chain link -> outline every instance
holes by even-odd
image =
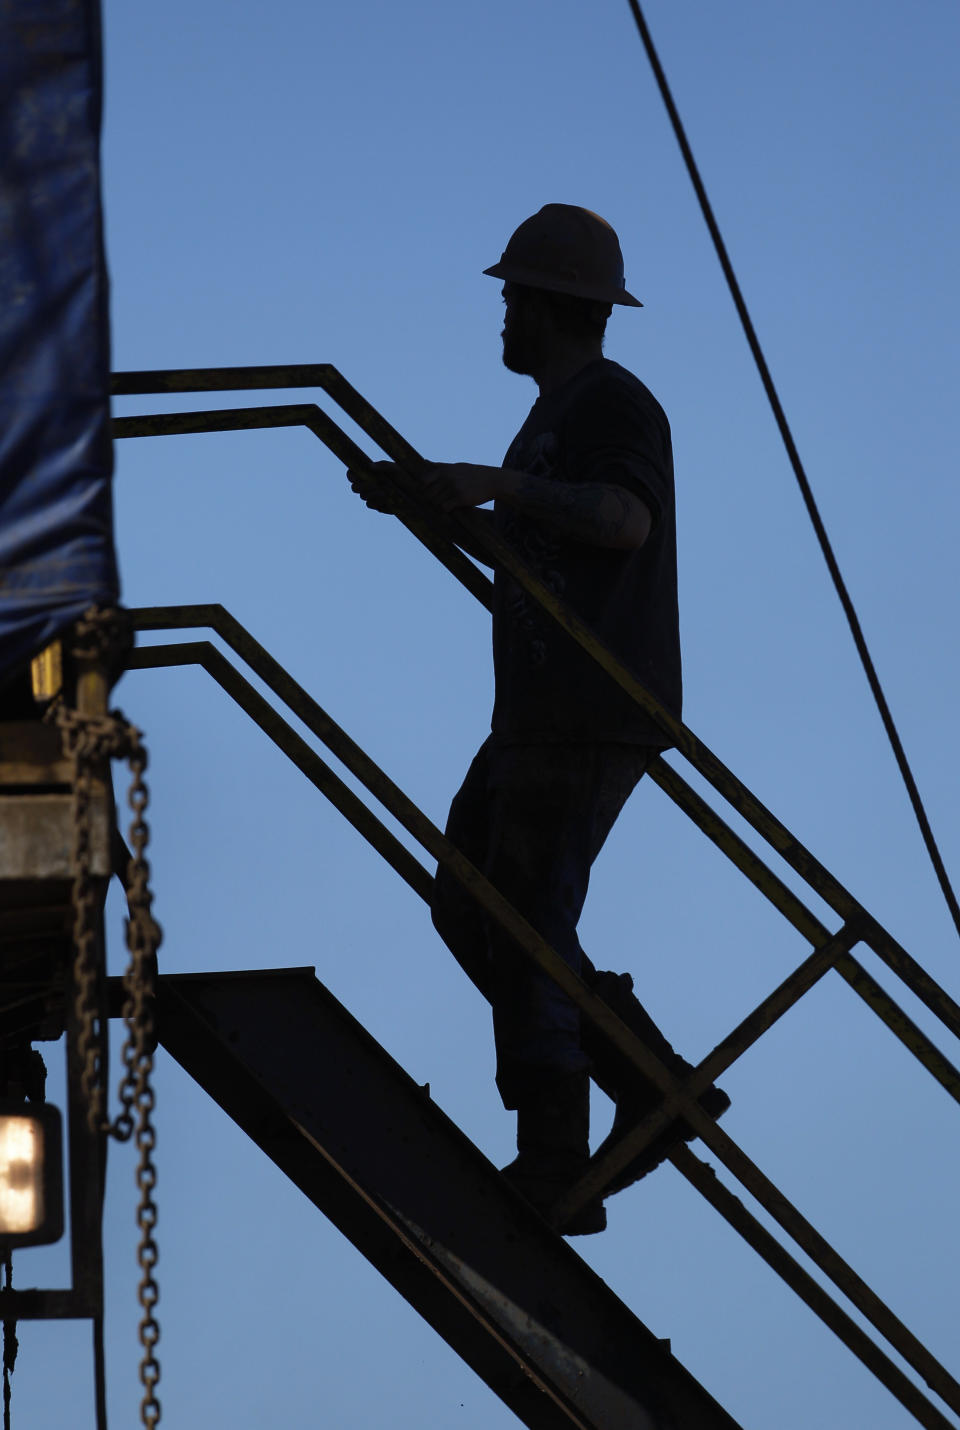
[[[149,866],[146,855],[149,832],[145,816],[149,794],[144,776],[148,757],[139,732],[130,727],[131,746],[128,758],[132,776],[128,799],[133,816],[129,831],[131,854],[127,883],[128,915],[125,935],[130,956],[125,981],[124,1020],[127,1032],[123,1053],[124,1073],[120,1088],[121,1113],[110,1129],[115,1138],[129,1139],[132,1114],[136,1112],[135,1140],[139,1156],[136,1178],[140,1197],[136,1218],[140,1234],[137,1260],[142,1274],[137,1293],[142,1310],[139,1335],[143,1353],[139,1373],[144,1392],[141,1408],[142,1424],[150,1430],[160,1422],[161,1408],[155,1392],[161,1371],[155,1352],[160,1333],[154,1311],[160,1294],[154,1274],[159,1254],[154,1235],[158,1213],[153,1194],[158,1180],[154,1160],[156,1136],[153,1120],[155,1097],[152,1085],[157,961],[161,932],[151,913],[152,897],[149,886]]]
[[[139,734],[117,711],[107,716],[82,715],[61,702],[51,710],[52,719],[60,729],[64,751],[74,764],[73,861],[74,871],[72,897],[74,913],[74,991],[77,1022],[77,1055],[89,1129],[94,1135],[103,1129],[105,1113],[104,1104],[102,1040],[104,1035],[99,1012],[97,990],[99,963],[98,883],[92,875],[91,800],[95,773],[105,774],[105,766],[111,757],[120,757],[131,752],[131,736],[139,740]]]
[[[153,1234],[157,1220],[157,1208],[153,1196],[157,1178],[153,1155],[156,1139],[151,1117],[155,1103],[153,1089],[147,1084],[139,1099],[139,1112],[136,1139],[139,1155],[137,1183],[140,1194],[137,1222],[141,1234],[137,1260],[141,1271],[138,1296],[143,1313],[139,1328],[139,1336],[143,1352],[139,1372],[144,1391],[141,1407],[142,1424],[150,1430],[158,1424],[161,1414],[160,1403],[156,1395],[156,1386],[160,1378],[160,1368],[156,1353],[160,1332],[154,1312],[160,1294],[154,1274],[158,1258],[158,1248]]]
[[[61,703],[52,712],[75,770],[74,884],[75,992],[77,1021],[77,1054],[90,1131],[128,1142],[135,1135],[138,1157],[136,1179],[139,1196],[137,1223],[140,1235],[137,1257],[141,1275],[137,1296],[142,1310],[138,1335],[143,1349],[139,1373],[144,1392],[141,1407],[141,1424],[151,1430],[160,1422],[161,1407],[155,1391],[161,1372],[155,1352],[160,1333],[154,1312],[160,1295],[154,1274],[159,1254],[154,1234],[157,1221],[154,1111],[155,1101],[152,1078],[155,1037],[156,956],[162,933],[151,912],[150,872],[146,854],[149,832],[145,816],[149,795],[144,775],[148,760],[141,733],[117,710],[106,716],[83,715]],[[97,1001],[99,921],[96,884],[91,874],[90,806],[94,774],[111,758],[126,758],[131,771],[129,802],[133,817],[130,829],[131,858],[127,874],[128,917],[125,926],[129,959],[124,978],[124,1021],[123,1073],[119,1089],[120,1112],[113,1122],[106,1121],[103,1079],[103,1036]]]

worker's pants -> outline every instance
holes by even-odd
[[[617,817],[654,753],[648,747],[620,744],[502,744],[490,736],[478,752],[451,807],[445,834],[552,946],[570,968],[588,981],[594,970],[580,947],[576,930],[586,896],[591,867]],[[580,1045],[579,1011],[550,978],[533,966],[441,864],[437,874],[432,909],[434,925],[465,971],[492,1004],[497,1060],[497,1084],[506,1108],[516,1107],[518,1094],[534,1075],[580,1071],[591,1066]]]

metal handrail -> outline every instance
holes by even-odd
[[[132,613],[136,627],[142,631],[211,627],[321,739],[332,723],[314,700],[223,606],[213,603],[192,605],[139,608]],[[784,883],[666,762],[657,758],[648,770],[651,778],[687,813],[723,852],[816,949],[831,937],[828,930]],[[955,1100],[960,1102],[960,1073],[848,951],[838,951],[834,964],[838,972]],[[379,771],[368,780],[360,776],[368,789],[385,805],[401,792]],[[851,921],[863,941],[876,922],[865,912],[860,920]],[[367,760],[362,751],[336,726],[338,739],[348,742],[353,759]]]
[[[429,527],[427,544],[459,580],[489,608],[491,583],[455,546],[458,533],[472,548],[484,551],[492,564],[501,565],[658,724],[681,754],[844,921],[863,927],[863,939],[955,1036],[960,1037],[960,1006],[685,724],[673,717],[581,620],[519,559],[511,547],[472,512],[440,517],[417,492],[417,476],[425,461],[387,421],[329,364],[251,368],[189,369],[115,374],[113,387],[116,394],[281,388],[319,386],[405,471],[401,486],[392,493],[401,499],[400,519],[413,531],[410,518],[415,511]],[[317,406],[305,403],[298,408],[265,408],[121,418],[114,421],[117,436],[231,430],[235,419],[237,427],[305,424],[346,464],[369,470],[369,457]],[[679,776],[659,774],[671,768],[658,759],[649,773],[683,809],[687,801],[675,799]],[[871,1006],[875,993],[847,963],[843,975],[861,993],[869,987]],[[370,479],[383,485],[389,480],[373,472]],[[294,420],[288,415],[298,410],[304,415]],[[953,1093],[960,1100],[960,1083]]]
[[[960,1387],[695,1101],[704,1089],[833,966],[959,1102],[960,1074],[849,952],[858,941],[866,942],[951,1031],[960,1036],[960,1007],[686,726],[675,720],[596,637],[520,562],[508,545],[470,512],[441,517],[418,496],[417,479],[424,459],[329,365],[248,369],[205,369],[117,375],[115,392],[235,390],[270,387],[320,386],[400,466],[399,491],[389,487],[403,523],[489,608],[491,583],[457,548],[457,540],[506,569],[663,729],[679,751],[845,921],[834,936],[661,757],[653,762],[650,775],[811,943],[815,951],[683,1081],[675,1080],[502,899],[387,778],[335,725],[348,757],[318,727],[330,718],[221,606],[154,608],[134,613],[141,630],[210,624],[453,875],[631,1062],[664,1093],[664,1101],[554,1209],[559,1220],[593,1197],[679,1113],[728,1168],[952,1408],[960,1412]],[[676,1165],[923,1424],[943,1426],[948,1423],[880,1352],[687,1148],[672,1155]],[[369,470],[369,459],[316,404],[118,418],[114,434],[127,436],[300,425],[308,427],[347,465]],[[248,703],[262,700],[215,648],[204,642],[138,651],[131,665],[201,663],[235,699],[242,681]],[[357,804],[377,829],[371,841],[422,897],[429,899],[430,875],[358,800]]]
[[[852,928],[829,940],[750,1014],[684,1082],[674,1078],[657,1059],[568,968],[553,950],[281,666],[222,607],[154,608],[131,612],[139,629],[196,624],[198,614],[244,657],[252,669],[412,835],[469,890],[487,914],[511,936],[525,954],[559,983],[584,1014],[643,1075],[662,1088],[666,1102],[631,1134],[630,1157],[680,1111],[721,1160],[872,1324],[955,1410],[960,1408],[960,1388],[952,1377],[746,1155],[701,1110],[695,1100],[716,1074],[736,1060],[825,973],[856,935]],[[429,899],[430,881],[426,871],[209,641],[139,648],[128,661],[131,668],[200,664],[334,803],[423,898]],[[943,1429],[949,1424],[869,1339],[728,1192],[714,1190],[711,1201],[779,1273],[814,1309],[825,1302],[830,1307],[827,1323],[922,1424]],[[674,1163],[698,1188],[711,1171],[703,1163],[677,1155]],[[562,1224],[564,1208],[556,1208],[556,1220]]]

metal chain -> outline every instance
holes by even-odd
[[[138,729],[126,726],[128,741],[126,752],[131,772],[131,782],[128,799],[133,816],[129,831],[131,858],[127,876],[128,917],[124,928],[130,957],[124,979],[123,1019],[127,1034],[122,1054],[124,1072],[118,1091],[122,1111],[108,1129],[118,1141],[128,1141],[134,1133],[136,1108],[149,1086],[154,1040],[154,1007],[157,952],[162,934],[151,913],[152,897],[149,887],[149,866],[145,853],[149,835],[145,814],[149,796],[144,774],[147,764],[147,756]]]
[[[62,732],[65,752],[73,758],[75,769],[74,891],[75,977],[79,1061],[90,1129],[127,1142],[134,1134],[139,1155],[136,1179],[140,1197],[136,1216],[140,1237],[137,1255],[141,1273],[137,1296],[143,1312],[138,1333],[143,1349],[139,1376],[145,1392],[141,1404],[141,1423],[150,1430],[158,1425],[162,1411],[155,1392],[161,1371],[155,1352],[160,1333],[154,1311],[160,1295],[154,1273],[159,1255],[153,1231],[157,1223],[154,1110],[155,1098],[152,1086],[157,956],[162,934],[151,912],[152,898],[146,854],[149,832],[145,817],[149,793],[144,775],[148,760],[141,733],[116,710],[108,716],[82,715],[61,703],[52,714]],[[111,758],[126,758],[131,771],[129,802],[134,817],[129,832],[132,853],[127,880],[128,915],[124,929],[130,957],[125,975],[123,1073],[119,1089],[120,1112],[114,1122],[106,1121],[102,1068],[102,1036],[96,1002],[98,925],[94,884],[90,872],[90,793],[95,765]]]
[[[73,874],[72,902],[74,913],[74,982],[77,1022],[77,1053],[89,1129],[94,1135],[102,1129],[104,1106],[102,1039],[104,1035],[97,998],[99,921],[97,917],[97,891],[91,875],[91,840],[90,805],[94,772],[112,757],[126,752],[126,736],[133,730],[119,713],[103,717],[80,714],[66,705],[61,697],[48,711],[44,719],[59,726],[64,752],[74,763]],[[94,663],[115,674],[121,669],[132,640],[132,625],[129,613],[117,607],[90,607],[73,625],[70,640],[70,659],[79,669]]]
[[[151,914],[152,895],[149,886],[149,866],[145,853],[150,833],[145,817],[149,794],[144,775],[148,760],[139,732],[129,727],[131,746],[128,758],[132,776],[128,798],[133,817],[129,832],[131,852],[127,886],[129,916],[126,922],[126,940],[130,955],[125,981],[124,1021],[128,1032],[123,1052],[124,1073],[120,1088],[122,1111],[109,1130],[117,1139],[128,1140],[132,1129],[132,1112],[136,1111],[135,1138],[139,1156],[136,1178],[140,1197],[136,1220],[140,1233],[138,1263],[142,1274],[137,1295],[143,1312],[138,1333],[143,1350],[139,1375],[145,1392],[141,1404],[141,1423],[150,1430],[160,1422],[161,1407],[155,1391],[161,1372],[155,1352],[160,1333],[154,1311],[160,1294],[154,1274],[159,1254],[153,1232],[158,1218],[153,1194],[158,1180],[154,1159],[156,1136],[153,1120],[155,1097],[152,1085],[157,957],[162,932]]]
[[[99,922],[97,918],[97,896],[91,873],[91,832],[90,807],[94,765],[108,758],[116,739],[116,726],[112,720],[78,716],[77,712],[61,703],[52,709],[52,718],[60,729],[65,753],[74,763],[73,855],[73,888],[74,991],[77,1023],[77,1054],[89,1130],[95,1134],[101,1129],[104,1118],[104,1102],[101,1043],[103,1030],[100,1024],[97,996]]]
[[[143,1351],[139,1372],[144,1394],[141,1404],[142,1424],[150,1430],[158,1424],[161,1416],[161,1406],[155,1392],[161,1374],[156,1352],[160,1331],[154,1312],[160,1295],[154,1273],[158,1258],[158,1248],[153,1234],[157,1220],[157,1209],[153,1196],[157,1178],[153,1155],[157,1137],[151,1120],[156,1098],[147,1080],[139,1097],[139,1111],[136,1139],[139,1155],[137,1183],[140,1194],[137,1222],[140,1233],[138,1256],[141,1278],[138,1289],[138,1298],[143,1312],[139,1328],[139,1337]]]

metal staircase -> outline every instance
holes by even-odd
[[[420,1087],[402,1070],[308,969],[162,977],[158,986],[160,1043],[532,1430],[736,1430],[736,1424],[563,1240],[548,1227]]]
[[[301,973],[162,980],[162,1041],[375,1263],[530,1426],[733,1424],[503,1181],[327,993]],[[809,943],[811,953],[680,1082],[610,1012],[302,687],[221,606],[163,607],[132,612],[141,631],[210,627],[404,828],[469,891],[482,911],[511,935],[519,951],[554,977],[589,1020],[663,1095],[663,1102],[614,1151],[595,1163],[552,1218],[557,1225],[598,1192],[679,1113],[719,1161],[814,1265],[808,1272],[702,1159],[684,1146],[672,1155],[673,1164],[894,1395],[918,1423],[934,1430],[955,1430],[960,1416],[960,1385],[758,1167],[698,1106],[697,1097],[827,974],[838,974],[955,1101],[960,1101],[960,1073],[853,953],[876,957],[958,1038],[960,1006],[689,729],[673,719],[507,547],[463,513],[442,519],[417,499],[418,455],[332,367],[298,367],[117,374],[116,393],[320,387],[400,466],[400,520],[486,605],[491,584],[463,552],[481,550],[504,568],[661,724],[673,745],[671,760],[656,759],[649,775]],[[205,640],[144,647],[133,653],[130,669],[198,663],[242,707],[422,898],[429,899],[432,875],[216,646]],[[366,467],[370,460],[318,405],[300,404],[117,419],[116,437],[298,425],[309,427],[345,464]],[[829,928],[677,770],[685,759],[831,912]],[[580,1320],[577,1302],[590,1286],[590,1317],[611,1317],[608,1354]],[[339,1062],[310,1049],[315,1018],[340,1052]],[[547,1283],[564,1289],[549,1317],[538,1293]],[[416,1129],[417,1156],[406,1156],[402,1137]],[[392,1110],[388,1122],[378,1115],[374,1085]],[[300,1031],[289,1038],[284,1007]],[[256,1021],[269,1003],[269,1025]],[[851,1310],[826,1288],[831,1281]]]

